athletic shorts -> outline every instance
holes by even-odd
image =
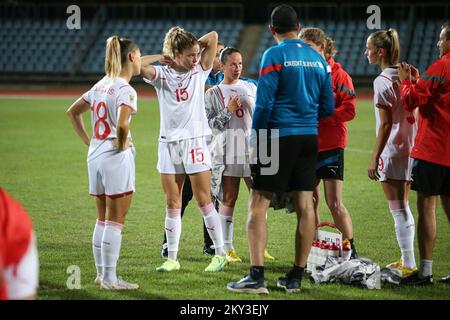
[[[379,181],[385,181],[389,179],[396,180],[411,181],[411,174],[413,159],[409,157],[402,157],[392,158],[380,156],[378,170],[380,177]]]
[[[267,175],[262,173],[261,169],[272,166],[271,164],[265,165],[261,165],[258,154],[257,164],[251,166],[252,188],[257,190],[273,192],[306,191],[313,191],[315,186],[316,174],[316,167],[318,140],[316,135],[299,135],[295,136],[288,136],[279,138],[279,164],[277,173],[272,175]],[[271,155],[270,146],[270,142],[268,145],[269,153],[273,159],[276,155]]]
[[[158,159],[157,170],[162,174],[191,174],[211,170],[211,155],[206,140],[206,136],[177,141],[171,142],[160,142],[158,149]]]
[[[35,237],[33,233],[30,238],[30,242],[27,250],[16,267],[9,266],[5,267],[4,274],[7,283],[8,299],[13,300],[21,299],[36,295],[37,289],[39,285],[39,266],[38,255]]]
[[[103,153],[93,159],[88,160],[89,186],[89,191],[92,196],[119,196],[133,193],[135,190],[135,148],[133,147],[121,152],[114,150]]]
[[[341,148],[337,148],[335,149],[323,151],[318,153],[318,156],[316,168],[316,175],[317,179],[322,179],[343,180],[344,174],[344,150]]]
[[[226,164],[222,175],[225,176],[236,177],[240,177],[242,178],[251,176],[250,167],[248,164]]]
[[[423,193],[427,195],[441,195],[450,196],[450,167],[443,166],[438,164],[431,163],[423,160],[414,159],[412,171],[412,183],[411,188],[416,191]]]

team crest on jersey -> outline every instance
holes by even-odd
[[[183,85],[182,83],[179,83],[178,86],[179,87],[181,88]]]

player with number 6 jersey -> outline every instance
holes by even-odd
[[[135,188],[135,165],[134,161],[135,153],[131,140],[131,134],[129,128],[131,118],[137,111],[137,93],[129,84],[132,77],[140,74],[141,62],[141,56],[140,51],[136,44],[130,40],[113,36],[107,40],[106,50],[105,67],[106,76],[96,84],[80,98],[68,109],[67,113],[75,130],[85,144],[89,146],[88,155],[89,191],[91,195],[96,196],[97,212],[97,218],[92,239],[92,245],[97,274],[95,281],[102,289],[113,290],[126,290],[137,289],[139,285],[126,282],[116,275],[116,268],[121,246],[122,230]],[[82,113],[91,110],[92,138],[89,138],[84,126]]]
[[[168,249],[168,259],[156,270],[165,272],[179,270],[180,266],[177,257],[181,232],[181,197],[186,174],[189,175],[194,195],[197,201],[207,229],[215,247],[215,255],[205,271],[216,272],[221,271],[226,262],[220,219],[211,199],[210,185],[211,173],[211,158],[206,139],[211,133],[206,116],[204,98],[205,82],[211,71],[217,49],[218,35],[214,30],[197,40],[193,34],[179,27],[172,27],[165,36],[163,49],[164,55],[143,56],[141,73],[145,81],[153,86],[157,92],[160,109],[160,131],[157,168],[161,176],[162,185],[166,196],[166,210],[165,227]],[[158,60],[167,64],[166,66],[153,66],[152,63]]]

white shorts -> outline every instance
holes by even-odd
[[[30,238],[30,242],[27,250],[16,267],[5,267],[5,277],[7,285],[8,299],[14,300],[21,299],[36,295],[37,289],[39,285],[39,266],[38,255],[35,237],[33,233]]]
[[[211,155],[206,140],[206,136],[177,141],[171,142],[159,142],[158,151],[158,159],[157,170],[162,174],[191,174],[211,170]]]
[[[88,160],[89,188],[89,193],[94,196],[117,196],[129,194],[135,192],[135,147],[119,152],[115,150],[107,152],[101,154],[92,160]]]
[[[251,173],[249,164],[227,164],[225,165],[225,169],[223,172],[223,176],[238,177],[242,177],[240,178],[246,177],[250,177]]]
[[[379,181],[385,181],[389,179],[396,180],[411,181],[411,173],[412,169],[413,159],[409,157],[401,157],[393,158],[385,157],[381,156],[379,162],[378,170],[380,175]]]

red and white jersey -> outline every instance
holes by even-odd
[[[132,116],[137,112],[137,93],[125,79],[118,77],[114,79],[106,76],[98,82],[88,91],[82,97],[84,101],[90,105],[91,109],[91,121],[93,134],[90,145],[88,154],[88,158],[113,149],[112,143],[103,143],[109,139],[117,138],[116,128],[119,114],[118,110],[121,105],[126,105],[132,109]],[[130,131],[128,137],[132,137]]]
[[[226,107],[231,99],[237,96],[240,100],[242,104],[242,108],[237,109],[232,115],[228,123],[227,124],[226,129],[243,129],[246,134],[249,134],[252,126],[252,117],[255,105],[256,99],[256,92],[257,88],[254,84],[243,80],[238,80],[237,84],[219,84],[218,86],[223,96],[225,107]]]
[[[16,270],[22,258],[28,249],[33,229],[31,220],[19,202],[13,198],[4,190],[0,188],[0,274],[0,300],[7,299],[7,285],[4,270],[7,268],[12,268],[13,272]]]
[[[374,99],[376,122],[376,130],[377,136],[380,125],[380,117],[377,108],[391,109],[392,115],[392,126],[389,138],[383,151],[381,156],[390,158],[401,157],[408,157],[412,149],[414,143],[414,139],[417,131],[417,122],[414,113],[405,110],[402,105],[400,90],[400,81],[398,75],[398,70],[394,68],[386,68],[374,81]]]
[[[155,87],[160,105],[160,142],[169,142],[182,140],[211,135],[212,133],[206,117],[204,99],[205,83],[212,68],[204,70],[199,62],[195,67],[187,72],[178,72],[168,66],[154,66],[156,73],[154,79],[144,79],[144,81]]]

